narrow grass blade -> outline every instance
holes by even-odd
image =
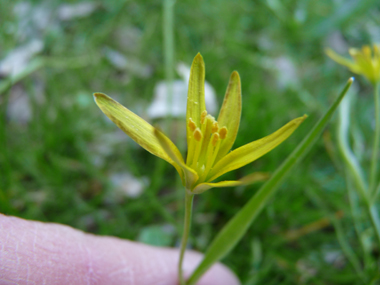
[[[322,197],[319,197],[316,191],[311,187],[305,190],[306,195],[308,195],[311,201],[317,206],[323,210],[328,217],[334,227],[337,239],[343,252],[347,259],[351,264],[353,268],[359,277],[365,285],[365,276],[361,267],[359,259],[357,255],[351,246],[344,232],[342,224],[335,216],[336,215],[331,214]]]
[[[296,163],[306,154],[309,149],[315,142],[335,111],[353,82],[353,78],[350,78],[341,93],[325,114],[304,139],[275,172],[273,175],[233,218],[227,224],[219,233],[211,244],[206,253],[204,258],[189,279],[187,285],[195,284],[204,273],[215,263],[228,254],[241,238],[275,192],[285,176]]]
[[[43,67],[45,63],[45,61],[39,58],[32,60],[26,67],[23,71],[14,76],[7,79],[3,80],[0,81],[0,94],[4,93],[15,84],[31,74],[32,73],[39,69]]]
[[[367,205],[368,212],[374,229],[377,240],[380,246],[380,222],[379,213],[375,204],[371,204],[370,201]]]
[[[339,108],[339,117],[338,140],[338,147],[345,162],[346,167],[347,167],[351,174],[357,190],[360,194],[361,198],[367,201],[369,197],[367,191],[367,187],[364,178],[363,171],[356,157],[352,151],[349,145],[348,138],[348,134],[350,123],[349,119],[350,107],[350,98],[348,95],[342,102]]]

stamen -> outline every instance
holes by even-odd
[[[195,141],[191,138],[189,141],[188,148],[187,161],[187,165],[190,165],[192,162],[192,158],[194,153],[195,147]],[[197,128],[195,123],[192,118],[189,118],[188,124],[189,130],[192,134],[194,137],[194,132],[196,128]]]
[[[380,46],[375,44],[373,46],[374,55],[374,59],[377,65],[378,63],[379,65],[380,55],[380,48],[379,50]]]
[[[220,135],[217,133],[213,133],[211,139],[211,143],[208,145],[206,159],[207,159],[205,167],[200,179],[202,181],[204,181],[206,178],[213,165],[219,150],[221,141],[220,139]]]
[[[205,109],[201,114],[201,124],[203,124],[205,119],[207,115],[207,111]]]
[[[366,57],[371,58],[371,49],[368,45],[364,45],[362,48],[363,53]]]
[[[199,157],[201,151],[202,143],[202,133],[200,129],[198,128],[197,127],[193,134],[195,141],[195,146],[194,155],[192,159],[191,167],[194,169],[196,168],[198,163]]]
[[[196,128],[196,125],[192,119],[193,118],[189,118],[189,123],[188,123],[190,130],[190,131],[194,132]]]
[[[219,134],[221,139],[225,139],[227,135],[227,129],[228,128],[224,127],[220,129]]]
[[[373,46],[374,53],[377,55],[379,54],[379,46],[375,44]]]
[[[214,133],[212,136],[212,144],[215,148],[216,145],[219,140],[220,136],[218,133]]]
[[[212,131],[212,126],[215,121],[214,117],[210,115],[207,115],[201,127],[201,131],[203,136],[202,141],[202,145],[198,163],[198,167],[200,167],[205,163],[206,159],[207,148],[210,142],[211,136],[212,134],[211,129]]]
[[[199,142],[200,140],[201,142],[202,137],[202,133],[200,129],[198,128],[197,127],[193,133],[194,139]]]
[[[219,126],[217,121],[216,120],[213,124],[212,129],[212,133],[214,133],[218,131],[219,130]]]

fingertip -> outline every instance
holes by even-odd
[[[17,280],[27,280],[32,283],[39,284],[84,284],[88,283],[97,284],[131,284],[136,285],[153,284],[178,285],[177,267],[179,254],[179,249],[155,247],[113,237],[105,237],[88,234],[64,225],[52,224],[26,220],[15,217],[8,217],[0,214],[0,274],[1,278],[5,278],[11,282],[18,282]],[[240,284],[234,273],[222,264],[215,264],[200,280],[197,285],[236,285]],[[184,273],[188,278],[202,259],[202,254],[192,251],[186,251],[184,265]]]

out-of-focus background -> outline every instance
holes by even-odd
[[[164,1],[20,1],[0,1],[0,212],[34,220],[62,223],[92,233],[115,236],[161,246],[178,246],[183,212],[183,194],[173,167],[142,149],[105,117],[93,101],[92,92],[104,92],[153,124],[161,124],[185,152],[185,123],[183,118],[186,96],[188,69],[196,53],[201,52],[205,60],[210,110],[218,110],[222,101],[230,73],[236,69],[242,78],[243,110],[240,130],[234,148],[269,134],[293,118],[308,113],[309,117],[291,137],[275,150],[249,165],[222,178],[235,179],[254,171],[273,172],[301,140],[334,99],[351,73],[328,58],[323,52],[327,46],[346,56],[348,47],[380,42],[380,13],[378,0],[320,1],[289,0],[237,1],[220,0],[204,1],[178,1],[166,7]],[[362,279],[347,257],[347,250],[364,259],[353,225],[340,158],[336,146],[336,117],[317,144],[290,176],[235,249],[222,261],[234,270],[244,284],[361,284]],[[191,245],[194,250],[204,251],[217,232],[259,188],[259,184],[252,186],[211,190],[195,198]],[[350,92],[358,94],[353,117],[357,119],[353,126],[354,150],[364,163],[368,162],[374,115],[372,94],[368,82],[359,76]],[[379,256],[366,215],[356,212],[363,241],[373,256]],[[165,79],[175,78],[170,99]],[[364,275],[377,274],[363,269]],[[175,106],[167,108],[169,101]]]

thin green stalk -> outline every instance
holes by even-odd
[[[166,123],[167,132],[170,129],[172,108],[173,89],[174,69],[174,38],[173,27],[174,23],[173,18],[175,1],[171,0],[165,0],[163,3],[163,34],[165,70],[165,76],[166,84],[168,92],[167,101],[168,115]]]
[[[170,131],[173,123],[172,111],[173,107],[173,92],[174,70],[175,55],[174,32],[174,10],[175,0],[163,0],[163,24],[162,28],[163,34],[163,48],[164,52],[165,74],[165,80],[167,88],[167,100],[166,105],[168,109],[167,117],[166,119],[164,128],[166,131],[177,144],[180,151],[183,152],[184,146],[181,139],[178,139],[181,134],[174,132]],[[177,190],[177,199],[178,203],[183,200],[183,193],[181,185],[181,180],[179,176],[177,176],[175,185]],[[184,212],[181,204],[178,204],[178,213],[178,217],[182,217]]]
[[[378,160],[380,143],[380,105],[379,90],[379,85],[377,82],[374,86],[374,92],[375,114],[375,130],[373,146],[371,165],[370,174],[370,193],[376,195],[377,171]]]
[[[164,48],[165,70],[166,80],[172,81],[174,77],[174,35],[173,31],[174,29],[174,7],[175,1],[171,0],[165,0],[163,3],[163,28]]]
[[[356,188],[364,202],[369,215],[380,247],[380,221],[376,209],[374,202],[373,196],[371,191],[372,189],[367,187],[364,181],[361,167],[355,156],[352,152],[349,146],[348,140],[349,120],[350,105],[349,96],[343,100],[343,101],[339,109],[340,118],[339,123],[339,129],[338,142],[339,148],[345,161],[347,167],[351,174],[355,184]],[[375,161],[373,165],[375,169],[373,173],[376,173],[376,164],[377,162],[376,159],[371,161]],[[374,150],[373,157],[377,157],[378,149]],[[375,139],[374,145],[379,144],[378,140]],[[375,131],[375,136],[379,136],[378,135]],[[374,180],[376,183],[376,176]],[[378,103],[376,101],[376,106]]]
[[[348,192],[348,196],[351,214],[355,231],[360,243],[363,252],[364,266],[366,270],[368,270],[370,262],[370,257],[369,253],[366,248],[365,243],[362,236],[362,230],[359,225],[360,225],[360,222],[358,218],[358,211],[356,202],[357,198],[354,187],[351,184],[348,174],[346,172],[346,184]]]
[[[195,284],[204,273],[216,262],[228,254],[243,236],[249,227],[265,206],[268,201],[274,194],[282,181],[292,168],[307,152],[317,139],[343,98],[353,82],[351,77],[338,97],[328,110],[303,140],[274,173],[272,176],[246,204],[224,227],[217,235],[209,247],[202,261],[195,270],[189,279],[186,284],[191,285]]]
[[[187,243],[189,236],[191,224],[192,209],[194,194],[191,194],[186,188],[185,195],[185,209],[184,224],[182,240],[181,242],[180,255],[178,266],[178,273],[180,285],[185,285],[185,281],[183,277],[182,267],[183,263],[184,255],[186,248]]]
[[[73,69],[80,68],[96,63],[99,57],[95,57],[90,54],[89,55],[72,58],[65,58],[43,57],[37,57],[30,61],[23,71],[13,76],[0,81],[0,95],[6,92],[10,88],[17,83],[30,75],[36,71],[44,67],[60,68],[65,69]]]
[[[371,222],[375,232],[376,237],[377,237],[379,247],[380,249],[380,220],[378,214],[377,207],[369,201],[366,204],[368,213],[370,217]]]
[[[350,123],[349,119],[350,109],[350,98],[346,97],[342,102],[339,108],[339,115],[338,138],[338,147],[344,160],[346,166],[348,170],[352,176],[352,180],[354,181],[356,189],[360,195],[363,200],[368,201],[369,198],[367,186],[363,177],[363,171],[357,159],[351,150],[349,145],[348,138],[348,134]]]
[[[45,65],[46,61],[40,58],[35,58],[37,59],[32,60],[23,71],[14,76],[1,81],[0,84],[0,94],[4,93],[15,84],[31,74],[32,73],[41,68]]]
[[[334,227],[336,234],[338,242],[340,245],[343,252],[357,274],[361,280],[365,283],[365,276],[361,268],[359,260],[356,254],[349,243],[344,233],[343,228],[341,222],[337,219],[335,215],[331,214],[331,213],[327,207],[325,202],[319,197],[315,190],[310,187],[306,189],[306,192],[305,192],[316,205],[323,210],[328,217]]]
[[[378,196],[380,193],[380,181],[378,185],[377,185],[375,193],[373,197],[373,200],[377,200]]]
[[[163,182],[164,173],[167,167],[165,161],[161,160],[157,160],[152,177],[151,183],[149,187],[148,186],[149,192],[148,190],[146,196],[147,194],[148,201],[154,209],[155,207],[157,211],[158,211],[165,220],[173,225],[179,230],[180,227],[179,227],[178,223],[174,217],[169,212],[164,206],[161,201],[159,201],[157,193],[161,186]]]

